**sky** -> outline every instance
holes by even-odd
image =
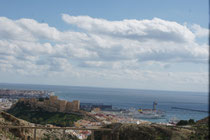
[[[208,91],[208,23],[209,19],[208,10],[208,1],[204,0],[200,1],[196,0],[141,0],[143,1],[135,0],[130,1],[126,0],[108,0],[104,1],[92,0],[87,1],[79,0],[65,0],[61,1],[51,0],[38,0],[34,1],[22,0],[15,1],[9,0],[0,0],[0,83],[46,84],[51,85],[85,86],[98,87],[127,88],[159,90],[194,91]]]

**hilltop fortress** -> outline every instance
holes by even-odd
[[[80,102],[78,100],[74,100],[71,102],[69,102],[65,100],[59,100],[57,96],[51,96],[48,98],[43,98],[42,100],[34,98],[23,98],[19,99],[19,102],[23,102],[25,104],[31,104],[29,105],[33,108],[41,108],[47,111],[52,112],[64,112],[62,113],[76,112],[80,110]]]

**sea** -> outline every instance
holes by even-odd
[[[145,118],[138,118],[145,120],[153,122],[164,123],[170,121],[171,119],[186,120],[193,119],[196,121],[204,118],[208,116],[208,92],[197,92],[175,91],[148,90],[135,89],[113,88],[86,87],[76,86],[67,86],[45,85],[19,84],[12,84],[0,83],[0,88],[13,89],[23,89],[44,90],[53,91],[57,97],[58,95],[59,99],[61,99],[70,101],[75,100],[79,100],[83,103],[95,103],[100,104],[111,105],[117,109],[127,109],[125,110],[133,109],[138,110],[139,108],[146,109],[152,109],[154,100],[157,102],[157,109],[165,112],[166,117],[162,118],[151,119]],[[188,110],[172,109],[172,107],[186,108],[188,109],[201,110],[205,112],[192,111]]]

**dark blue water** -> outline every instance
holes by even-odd
[[[170,118],[175,117],[179,119],[186,119],[184,120],[191,119],[198,120],[208,116],[208,113],[191,111],[171,109],[171,107],[179,107],[192,109],[203,110],[208,111],[208,93],[200,92],[194,92],[168,91],[148,90],[126,89],[104,88],[86,87],[64,86],[40,85],[13,84],[0,84],[0,88],[19,89],[28,89],[47,90],[54,91],[57,96],[61,99],[70,100],[68,101],[76,100],[80,100],[80,102],[91,103],[99,103],[110,104],[114,107],[127,109],[134,108],[138,109],[139,107],[144,108],[152,108],[152,102],[157,100],[158,104],[157,108],[166,112],[166,118],[162,119],[150,119],[150,121],[157,122],[167,122]]]

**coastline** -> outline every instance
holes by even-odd
[[[80,100],[80,102],[93,103],[102,103],[106,105],[112,105],[113,108],[129,110],[131,108],[137,110],[141,107],[142,108],[152,108],[152,102],[157,99],[158,103],[158,109],[162,110],[166,112],[166,119],[145,119],[143,120],[160,123],[158,122],[167,123],[171,118],[175,117],[181,120],[187,120],[191,119],[198,120],[203,118],[207,116],[208,114],[204,112],[204,113],[189,111],[175,110],[171,109],[172,106],[188,108],[203,110],[208,110],[208,103],[206,100],[207,95],[203,93],[196,93],[196,97],[194,91],[192,94],[190,93],[185,94],[181,92],[167,92],[137,90],[131,90],[127,89],[125,90],[117,89],[117,90],[102,88],[90,88],[82,87],[80,90],[80,87],[73,87],[54,86],[46,87],[42,85],[38,86],[24,85],[25,86],[19,85],[15,85],[17,89],[24,89],[43,90],[54,91],[54,94],[60,98],[60,99],[64,99],[70,101],[76,100]],[[7,87],[12,86],[10,87],[14,89],[13,85],[8,84]]]

